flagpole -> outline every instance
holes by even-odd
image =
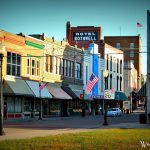
[[[138,34],[138,26],[137,28],[137,36]]]

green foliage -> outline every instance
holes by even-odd
[[[142,147],[140,141],[144,141],[150,143],[150,138],[149,140],[150,134],[150,130],[148,129],[101,129],[99,130],[94,130],[90,132],[83,132],[71,134],[64,134],[52,136],[43,137],[39,137],[30,139],[18,140],[10,140],[0,141],[0,150],[102,150],[114,150],[112,149],[119,150],[134,150],[134,149],[138,150],[142,149]],[[143,149],[150,149],[150,146],[147,146],[147,147]]]

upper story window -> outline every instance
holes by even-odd
[[[7,52],[7,75],[20,76],[21,74],[21,55],[15,53],[9,52]]]
[[[107,58],[106,59],[107,63],[106,61],[107,65],[107,71],[109,67],[109,57],[107,53]]]
[[[121,47],[120,43],[116,43],[116,48],[118,49],[122,48]]]
[[[110,56],[110,71],[112,71],[112,56]]]
[[[53,59],[52,61],[53,57],[50,55],[46,54],[46,61],[45,68],[46,66],[45,70],[46,68],[46,72],[51,72],[52,74],[53,68]]]
[[[61,69],[62,67],[61,72],[62,70],[61,74],[65,76],[72,77],[74,77],[74,62],[69,60],[63,59],[62,62]]]
[[[76,65],[76,78],[79,78],[80,80],[81,76],[81,65],[82,64],[78,63]]]
[[[130,50],[130,57],[134,57],[134,51],[132,50]]]
[[[119,73],[119,59],[117,59],[117,73]]]
[[[134,43],[130,43],[130,49],[134,49]]]
[[[122,74],[122,60],[120,60],[120,74]]]
[[[27,61],[27,74],[30,75],[36,76],[40,76],[40,60],[37,58],[36,58],[30,57],[32,58],[28,58]]]

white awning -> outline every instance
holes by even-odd
[[[49,92],[46,86],[42,89],[40,91],[39,87],[39,83],[38,82],[26,80],[26,82],[29,86],[37,98],[41,98],[39,97],[44,98],[52,98],[52,96]]]

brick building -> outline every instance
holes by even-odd
[[[124,51],[124,62],[128,64],[133,63],[134,66],[137,71],[137,76],[140,77],[142,73],[141,70],[141,63],[142,65],[141,60],[141,37],[139,36],[104,36],[104,42],[123,51]]]
[[[94,42],[94,43],[99,45],[99,47],[101,46],[102,42],[102,31],[101,27],[89,26],[83,26],[71,27],[70,22],[67,22],[66,27],[66,37],[69,44],[73,46],[76,45],[77,45],[77,47],[86,49],[88,48],[90,43]]]

